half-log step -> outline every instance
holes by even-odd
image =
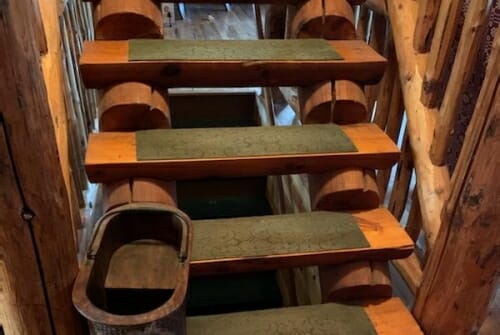
[[[187,319],[187,335],[274,335],[283,334],[306,335],[330,335],[334,334],[351,335],[374,335],[378,334],[389,335],[424,335],[418,325],[399,298],[392,298],[385,301],[373,302],[358,306],[354,305],[329,304],[284,308],[216,315],[191,317]]]
[[[119,179],[137,177],[149,177],[169,180],[198,179],[213,177],[242,177],[275,175],[299,173],[320,173],[343,167],[357,167],[377,169],[387,169],[397,162],[399,155],[399,150],[389,137],[374,124],[362,124],[339,126],[332,124],[281,127],[253,127],[150,130],[133,133],[119,133],[109,132],[92,134],[89,139],[86,158],[86,168],[89,179],[93,182],[108,182]]]
[[[350,212],[318,212],[282,215],[193,221],[193,245],[190,272],[191,276],[215,275],[292,267],[343,263],[347,261],[376,260],[390,260],[408,257],[413,250],[413,243],[399,223],[387,209],[378,208],[373,210]],[[172,257],[171,252],[161,244],[139,241],[120,248],[113,257],[106,281],[106,287],[112,289],[128,288],[155,289],[169,289],[171,284],[160,268],[166,264],[170,264]]]
[[[85,42],[80,62],[83,79],[88,88],[102,88],[118,82],[139,81],[167,87],[216,87],[239,86],[294,86],[311,85],[322,81],[341,80],[350,80],[362,83],[376,83],[384,73],[386,60],[363,41],[356,40],[342,41],[327,41],[320,39],[302,39],[300,40],[244,40],[205,41],[171,40],[90,41]]]

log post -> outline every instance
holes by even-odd
[[[498,155],[491,153],[498,153],[500,149],[500,131],[498,126],[500,119],[500,32],[497,31],[493,49],[490,56],[486,74],[471,122],[467,130],[464,144],[459,159],[459,174],[453,178],[451,194],[442,214],[443,222],[435,248],[428,261],[421,286],[415,302],[414,312],[426,334],[471,334],[477,332],[487,315],[488,303],[499,286],[500,252],[499,244],[500,238],[500,213],[498,209],[498,200],[500,193],[500,185],[497,181],[500,177],[500,161]]]
[[[5,0],[0,2],[0,77],[3,86],[0,92],[0,116],[2,126],[0,143],[1,171],[0,209],[2,216],[0,227],[0,243],[3,254],[0,258],[7,275],[8,289],[11,293],[7,304],[16,325],[8,334],[83,334],[83,325],[71,302],[71,292],[72,284],[78,270],[77,251],[73,235],[69,200],[57,147],[44,78],[41,70],[38,37],[40,33],[34,31],[33,22],[38,22],[31,0]]]

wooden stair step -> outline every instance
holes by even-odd
[[[305,335],[367,335],[371,334],[396,335],[422,335],[423,333],[414,319],[399,298],[392,298],[384,301],[367,302],[359,306],[336,304],[327,304],[273,309],[216,315],[189,317],[187,321],[187,335],[272,335],[284,334]]]
[[[342,263],[346,261],[371,259],[388,260],[408,257],[413,250],[413,243],[399,223],[386,209],[380,208],[373,210],[354,213],[352,225],[342,219],[347,213],[320,212],[254,217],[194,221],[193,257],[191,262],[190,271],[192,276],[264,270],[280,268]],[[365,245],[358,244],[360,239],[364,241]]]
[[[232,128],[228,136],[228,128],[182,129],[164,130],[174,135],[165,146],[182,149],[186,144],[191,148],[184,152],[182,158],[143,160],[139,160],[137,156],[136,133],[119,133],[111,132],[90,134],[86,157],[86,169],[89,179],[93,182],[110,182],[118,179],[136,177],[149,177],[169,180],[198,179],[214,177],[242,177],[305,173],[322,173],[343,167],[357,167],[377,169],[386,169],[396,163],[400,154],[399,150],[389,137],[374,124],[362,124],[339,126],[332,125],[308,125],[297,127],[258,127]],[[357,151],[347,152],[333,152],[322,143],[318,143],[319,134],[323,134],[320,140],[336,142],[339,128]],[[232,155],[206,157],[205,152],[232,152]],[[238,148],[249,146],[253,151],[251,155],[240,154]],[[220,141],[218,148],[213,148],[211,139],[221,138],[225,136],[226,141]],[[282,153],[283,147],[297,151]],[[291,132],[296,135],[292,137],[287,136]]]
[[[183,3],[190,4],[188,3],[203,4],[223,4],[227,3],[232,4],[265,4],[286,5],[297,4],[302,0],[154,0],[155,2],[160,3]],[[358,5],[362,4],[367,0],[346,0],[352,5]],[[82,1],[90,2],[94,4],[98,4],[102,0],[84,0]]]
[[[372,210],[352,212],[353,222],[348,222],[331,212],[318,212],[284,215],[193,221],[193,251],[190,267],[190,276],[199,276],[268,270],[273,269],[328,264],[336,264],[349,261],[370,260],[388,260],[408,257],[413,250],[413,243],[399,223],[387,209],[380,208]],[[106,281],[106,288],[169,289],[171,284],[162,271],[164,265],[172,262],[172,253],[161,244],[152,244],[139,241],[122,247],[113,257]],[[359,239],[363,240],[362,244],[358,243]]]
[[[344,79],[364,83],[375,83],[380,79],[385,70],[386,60],[363,41],[358,40],[332,41],[325,42],[331,47],[344,59],[338,60],[278,60],[274,59],[258,60],[205,60],[201,59],[191,60],[181,60],[177,59],[129,61],[129,49],[130,41],[85,41],[80,62],[81,71],[84,81],[88,88],[102,88],[114,83],[133,81],[147,82],[162,86],[173,87],[279,86],[296,86],[311,85],[318,82]],[[241,42],[228,40],[223,42],[229,49],[232,43]],[[303,40],[287,40],[286,43],[304,43]],[[269,43],[263,39],[254,43]],[[176,43],[186,43],[190,41],[176,41]],[[209,45],[203,49],[211,50]],[[206,51],[205,55],[211,53]]]

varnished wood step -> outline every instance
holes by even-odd
[[[238,3],[239,4],[274,4],[279,5],[296,4],[300,2],[300,0],[155,0],[155,2],[160,3],[164,2],[173,3],[187,3],[206,4],[210,4],[214,3],[215,4],[219,3],[223,4],[225,3],[234,4]],[[352,5],[358,5],[363,4],[366,0],[346,0]],[[93,3],[97,4],[102,0],[82,0],[84,1]]]
[[[359,212],[352,215],[352,226],[337,215],[351,216],[344,213],[320,212],[243,218],[207,220],[194,221],[194,230],[193,257],[190,268],[191,276],[263,270],[281,268],[340,263],[355,260],[388,260],[408,257],[413,250],[413,243],[399,223],[386,209],[379,208],[374,210]],[[360,238],[364,243],[359,243]]]
[[[136,133],[117,133],[111,132],[92,134],[89,139],[86,158],[86,170],[91,182],[104,182],[131,177],[150,177],[170,180],[195,179],[214,177],[241,177],[304,173],[322,173],[337,168],[354,166],[366,168],[387,169],[397,162],[399,155],[399,150],[389,137],[374,124],[358,124],[339,127],[357,151],[349,152],[333,152],[322,143],[318,143],[319,132],[328,136],[330,127],[333,135],[336,125],[309,125],[298,127],[263,127],[231,128],[232,135],[228,137],[226,128],[190,129],[165,130],[174,132],[166,146],[174,148],[181,148],[187,144],[190,148],[181,153],[180,158],[147,160],[138,160],[136,140]],[[211,139],[221,138],[223,131],[227,139],[221,142],[220,147],[214,148]],[[215,152],[231,152],[231,155],[207,156],[206,152]],[[252,147],[253,153],[247,156],[240,149],[244,147]],[[297,135],[291,138],[280,136],[292,130]],[[298,149],[281,153],[282,147],[290,147]],[[323,146],[318,150],[317,145]]]
[[[328,41],[328,44],[344,59],[340,60],[261,60],[257,61],[247,60],[174,60],[176,59],[129,61],[129,49],[130,41],[85,41],[80,63],[81,69],[84,81],[88,88],[101,88],[117,82],[137,81],[148,82],[163,86],[176,87],[278,86],[295,86],[310,85],[318,82],[339,79],[351,80],[362,83],[373,83],[379,80],[385,71],[386,60],[364,42],[359,40]],[[304,43],[299,40],[290,40],[286,43]],[[223,41],[229,45],[240,41]],[[209,53],[210,46],[205,46],[205,54]]]
[[[190,266],[190,276],[198,276],[234,273],[292,267],[342,263],[348,261],[371,260],[388,260],[408,257],[413,250],[413,243],[399,223],[387,209],[379,208],[374,210],[353,212],[351,223],[330,212],[319,212],[285,215],[193,221],[193,248]],[[106,282],[106,288],[130,288],[163,289],[170,288],[171,283],[161,270],[165,265],[176,259],[165,245],[139,241],[123,247],[114,255]]]
[[[385,301],[371,302],[358,306],[335,304],[329,304],[294,307],[217,315],[191,317],[187,319],[187,335],[279,335],[283,334],[306,335],[371,335],[375,334],[386,335],[424,335],[410,313],[398,298],[392,298]]]

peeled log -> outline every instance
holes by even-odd
[[[392,296],[392,289],[389,270],[387,262],[356,262],[344,264],[336,267],[321,268],[320,272],[322,293],[324,302],[334,302],[354,300],[366,300],[373,299],[388,298]]]
[[[94,11],[95,33],[96,40],[124,40],[132,38],[162,38],[163,34],[163,19],[161,9],[155,1],[151,0],[101,0],[95,7]]]
[[[312,0],[304,2],[298,10],[291,24],[291,38],[323,38],[329,40],[343,40],[356,39],[356,29],[354,23],[352,6],[346,1],[329,1],[325,3],[325,10],[323,13],[323,4],[322,0]]]
[[[102,93],[99,109],[100,113],[100,127],[101,131],[130,131],[143,129],[170,128],[170,112],[169,110],[167,96],[161,92],[145,84],[136,82],[130,82],[116,85],[109,88]]]

